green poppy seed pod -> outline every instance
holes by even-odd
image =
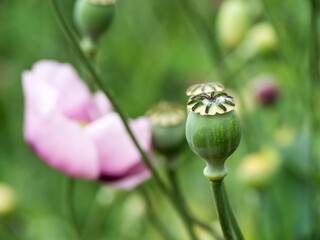
[[[239,144],[241,137],[241,126],[239,117],[235,110],[235,99],[224,92],[216,92],[212,91],[210,94],[202,93],[191,98],[186,106],[192,110],[188,115],[186,125],[186,137],[189,145],[193,152],[204,159],[208,165],[204,170],[204,174],[209,180],[214,181],[222,180],[227,175],[227,170],[224,165],[227,158],[235,151]]]
[[[110,25],[114,16],[115,6],[115,0],[77,0],[75,4],[74,11],[74,20],[76,25],[82,34],[86,37],[90,38],[95,41],[105,32],[106,32]]]
[[[158,104],[148,111],[146,114],[152,124],[153,142],[154,147],[161,153],[168,156],[172,156],[178,153],[182,149],[185,144],[185,129],[186,115],[184,107],[178,104],[169,102],[163,102]]]

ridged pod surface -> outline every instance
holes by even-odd
[[[193,152],[194,152],[206,161],[207,166],[204,170],[204,175],[210,180],[215,181],[223,179],[227,175],[227,170],[224,165],[226,160],[236,149],[240,143],[241,135],[241,127],[240,120],[236,111],[229,106],[225,108],[225,112],[211,111],[211,108],[218,108],[222,100],[216,102],[216,98],[211,93],[211,101],[206,98],[203,102],[207,104],[208,114],[201,114],[201,112],[196,112],[196,108],[194,108],[189,112],[186,123],[186,137],[189,145]],[[232,97],[227,95],[226,96],[226,100],[223,104],[227,105],[228,99],[227,97]],[[200,109],[203,106],[198,105]],[[213,112],[215,114],[209,114]]]

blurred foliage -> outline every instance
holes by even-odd
[[[298,0],[252,0],[244,1],[252,7],[251,26],[262,21],[268,21],[275,26],[278,39],[277,52],[267,56],[258,55],[248,59],[242,58],[237,51],[222,47],[222,52],[232,77],[226,82],[220,79],[209,54],[208,46],[199,31],[193,27],[188,16],[181,6],[179,0],[118,0],[115,19],[108,33],[101,39],[96,64],[105,81],[115,94],[126,113],[132,118],[142,115],[153,105],[162,100],[186,104],[185,90],[190,84],[211,80],[223,82],[239,99],[243,130],[243,138],[239,148],[227,163],[229,174],[225,181],[231,202],[247,239],[316,239],[310,235],[313,230],[319,231],[319,223],[314,230],[310,221],[312,213],[319,212],[319,196],[310,182],[312,166],[310,162],[310,144],[319,144],[319,129],[310,129],[305,106],[310,105],[308,98],[312,87],[309,83],[308,52],[309,6],[308,1]],[[17,205],[15,210],[10,216],[0,217],[0,239],[30,239],[35,240],[70,239],[68,226],[65,222],[62,209],[65,176],[51,169],[37,157],[23,139],[23,111],[24,105],[21,84],[21,73],[39,59],[52,59],[73,64],[87,82],[86,75],[54,18],[49,1],[37,0],[1,0],[0,7],[0,181],[8,184],[16,191]],[[77,180],[75,198],[76,216],[80,227],[84,228],[90,214],[103,213],[99,218],[101,237],[96,239],[162,239],[144,212],[145,204],[139,193],[107,192],[105,198],[116,195],[109,203],[93,205],[100,183]],[[208,184],[202,173],[204,162],[186,148],[179,170],[179,177],[185,197],[195,215],[209,223],[216,219]],[[273,184],[261,189],[249,189],[238,180],[237,167],[243,157],[259,152],[264,145],[270,146],[280,153],[282,164]],[[172,207],[151,180],[144,184],[150,193],[157,213],[167,226],[186,239],[184,230]],[[257,104],[252,93],[252,80],[264,73],[273,75],[279,87],[280,99],[270,107]],[[221,1],[205,0],[194,2],[196,10],[200,12],[214,33],[217,7]],[[73,0],[63,0],[64,15],[72,22]],[[319,110],[314,114],[319,121]]]

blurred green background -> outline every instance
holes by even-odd
[[[194,16],[183,8],[183,0],[118,0],[115,17],[110,29],[101,39],[96,61],[97,68],[129,117],[133,118],[143,115],[152,105],[164,100],[186,104],[185,90],[192,84],[207,81],[220,81],[236,96],[240,106],[239,111],[243,128],[243,138],[238,149],[229,159],[227,165],[229,172],[226,182],[230,200],[247,239],[319,239],[319,176],[317,170],[319,162],[318,137],[319,107],[309,108],[320,99],[317,91],[318,85],[310,80],[309,66],[310,42],[310,5],[308,1],[298,0],[251,0],[245,1],[247,24],[243,31],[244,36],[234,47],[230,47],[219,36],[219,26],[225,24],[222,28],[230,28],[227,23],[219,23],[221,6],[225,1],[212,0],[190,1],[215,37],[220,47],[227,78],[221,79],[218,70],[223,67],[212,61],[210,43],[206,39],[206,33],[197,25],[193,25]],[[48,59],[71,63],[85,80],[84,70],[62,32],[52,12],[49,1],[37,0],[1,0],[0,5],[0,182],[8,184],[14,191],[16,198],[15,207],[11,213],[0,217],[0,239],[60,240],[71,239],[62,208],[66,176],[50,168],[38,158],[24,140],[22,134],[24,103],[21,84],[21,73],[30,68],[37,60]],[[97,214],[90,239],[163,239],[146,215],[146,205],[139,192],[123,192],[107,188],[102,190],[99,183],[77,180],[75,188],[75,207],[77,222],[83,230],[92,215]],[[208,183],[202,173],[205,163],[187,148],[181,155],[182,162],[179,168],[179,178],[185,198],[195,215],[211,224],[217,220]],[[187,239],[186,233],[174,210],[151,179],[143,185],[149,190],[158,216],[180,239]],[[276,35],[272,47],[250,54],[255,43],[245,40],[250,37],[250,29],[261,22],[268,22]],[[265,105],[260,103],[254,88],[262,74],[272,80],[279,95],[271,104]],[[72,22],[73,0],[63,0],[62,4],[65,16]],[[241,165],[248,157],[257,161],[268,161],[261,169],[259,163],[248,169]],[[265,177],[265,181],[257,186],[250,174]],[[275,160],[280,163],[269,177],[268,168]],[[198,229],[199,239],[209,239],[202,230]],[[259,31],[258,36],[264,39],[269,38]],[[158,165],[161,171],[161,155]],[[235,25],[235,33],[239,26]]]

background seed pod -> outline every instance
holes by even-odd
[[[74,12],[74,20],[76,25],[81,33],[86,36],[96,41],[103,33],[107,31],[112,21],[114,15],[115,7],[113,1],[105,5],[93,3],[87,0],[79,0],[75,3]]]

